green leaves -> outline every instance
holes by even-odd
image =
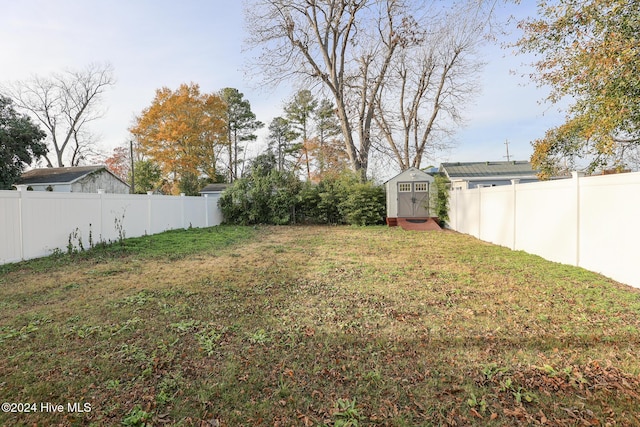
[[[516,44],[522,53],[534,53],[542,56],[534,65],[539,73],[532,77],[541,85],[548,85],[552,88],[548,99],[554,103],[568,96],[574,100],[568,111],[567,123],[546,133],[544,138],[534,143],[535,152],[532,161],[536,167],[541,168],[543,179],[557,172],[558,165],[565,159],[586,158],[591,162],[588,168],[592,171],[600,167],[623,166],[629,162],[629,148],[640,146],[640,74],[636,71],[640,68],[639,41],[637,36],[640,32],[640,3],[623,0],[591,1],[564,0],[552,5],[540,1],[538,7],[540,17],[519,23],[525,34]]]
[[[352,174],[344,174],[337,178],[328,178],[316,185],[302,182],[292,174],[275,170],[275,157],[271,155],[258,156],[254,163],[251,175],[236,181],[233,186],[225,191],[220,200],[220,206],[226,223],[246,225],[259,224],[269,224],[282,225],[298,223],[347,224],[363,226],[381,224],[385,213],[385,192],[383,187],[377,186],[370,182],[360,183]]]
[[[219,202],[225,221],[229,223],[245,225],[256,224],[273,224],[282,225],[294,222],[297,197],[301,186],[301,182],[290,173],[277,171],[275,165],[275,157],[271,154],[259,155],[253,163],[250,175],[235,181],[233,186],[227,189],[223,194]]]
[[[263,127],[263,123],[257,120],[255,114],[251,111],[251,106],[248,100],[244,99],[244,94],[233,88],[228,87],[221,90],[219,94],[225,104],[225,116],[226,122],[228,162],[229,182],[233,182],[238,176],[238,165],[245,162],[237,157],[242,150],[239,144],[242,141],[252,141],[256,139],[255,131]]]
[[[9,190],[20,176],[25,167],[47,153],[47,146],[42,141],[45,137],[45,133],[26,116],[18,114],[13,107],[11,99],[0,96],[0,190]]]
[[[339,205],[340,209],[343,213],[345,220],[348,224],[362,226],[379,224],[384,216],[386,208],[385,203],[385,191],[383,187],[374,185],[370,182],[354,184],[346,193],[346,197]]]
[[[353,400],[347,399],[338,399],[336,406],[337,406],[336,410],[334,414],[336,427],[356,427],[360,425],[359,421],[363,418],[360,413],[356,406],[356,399],[354,398]]]

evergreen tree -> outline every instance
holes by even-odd
[[[297,92],[289,103],[285,107],[286,118],[294,129],[298,132],[302,139],[301,143],[296,147],[301,151],[301,155],[305,162],[307,179],[311,180],[310,156],[309,152],[310,150],[309,131],[310,119],[319,104],[308,89],[304,89]]]
[[[0,95],[0,190],[8,190],[22,174],[23,170],[35,160],[47,153],[46,143],[42,142],[46,135],[38,126],[31,121],[29,117],[18,114],[13,107],[11,99]]]
[[[292,150],[292,142],[300,135],[293,130],[290,122],[286,119],[282,117],[275,117],[272,121],[269,127],[269,149],[274,153],[276,161],[277,169],[279,171],[285,170],[285,158]]]
[[[255,114],[252,112],[250,102],[244,98],[244,95],[235,88],[225,88],[220,91],[220,96],[224,101],[226,105],[227,138],[228,160],[228,174],[229,182],[232,182],[239,177],[238,166],[241,165],[241,171],[244,167],[244,160],[238,159],[244,148],[240,146],[242,142],[253,141],[257,138],[255,131],[263,127],[263,123],[257,120]]]

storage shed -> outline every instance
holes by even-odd
[[[385,183],[387,198],[387,225],[392,226],[401,225],[405,228],[403,224],[411,223],[416,224],[426,223],[432,217],[431,212],[431,193],[435,191],[434,178],[422,170],[412,167],[392,178]]]

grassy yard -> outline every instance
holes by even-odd
[[[63,255],[0,267],[0,402],[21,403],[8,408],[30,413],[0,412],[0,425],[250,426],[489,425],[640,425],[640,292],[579,268],[550,263],[540,258],[487,244],[453,232],[413,233],[391,228],[310,227],[218,228],[182,231],[136,239],[86,253]]]

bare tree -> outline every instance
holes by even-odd
[[[332,94],[342,131],[343,137],[352,168],[366,180],[369,152],[371,145],[371,127],[373,120],[376,97],[385,78],[395,50],[402,40],[402,20],[409,7],[401,0],[258,0],[249,5],[246,10],[251,36],[249,40],[250,45],[263,48],[263,53],[258,59],[258,64],[272,83],[279,83],[293,76],[305,77],[313,81],[319,81]]]
[[[63,167],[67,161],[72,166],[76,166],[90,154],[94,154],[92,137],[86,128],[88,123],[101,117],[104,113],[98,107],[103,93],[114,84],[113,69],[111,65],[92,64],[80,71],[70,70],[60,74],[54,74],[50,77],[35,76],[30,80],[17,82],[7,89],[8,94],[13,98],[17,106],[30,114],[45,127],[48,135],[48,142],[53,148],[45,158],[49,167]]]
[[[461,109],[477,92],[476,80],[484,63],[477,57],[478,46],[484,41],[495,2],[471,2],[451,5],[447,10],[432,10],[428,19],[421,19],[421,24],[416,23],[411,26],[416,29],[411,38],[398,49],[389,73],[376,100],[377,112],[374,116],[377,130],[388,146],[391,155],[402,171],[414,166],[420,168],[425,156],[432,156],[437,151],[446,147],[452,133],[462,120]]]
[[[425,98],[435,90],[432,64],[428,62],[428,50],[441,48],[429,44],[443,42],[437,34],[431,35],[423,28],[433,28],[429,25],[435,14],[427,13],[432,9],[443,11],[442,3],[437,1],[399,0],[257,0],[249,2],[246,13],[250,33],[249,46],[262,49],[256,64],[268,82],[277,84],[292,78],[301,78],[310,82],[320,83],[323,89],[331,93],[340,122],[345,146],[352,167],[365,180],[372,143],[372,130],[376,119],[381,130],[392,123],[392,117],[381,117],[392,111],[391,107],[381,108],[383,101],[387,101],[392,93],[402,90],[393,80],[403,70],[396,65],[404,59],[405,73],[405,89],[409,89],[409,73],[418,77],[414,89],[416,107],[412,117],[406,117],[406,126],[415,132],[416,124],[420,123],[421,134],[431,120],[423,118]],[[442,93],[434,103],[441,110],[445,96],[453,102],[454,95],[451,90],[452,70],[445,70]],[[474,13],[497,0],[466,0],[463,5],[476,5],[477,9],[466,9]],[[454,49],[454,58],[447,58],[452,69],[462,62]],[[422,62],[413,63],[412,55],[422,50],[427,54],[422,56]],[[411,96],[408,92],[400,95],[403,103],[409,101]],[[455,26],[460,22],[448,21],[454,28],[448,29],[451,34],[456,34]],[[420,136],[417,151],[424,152],[425,147]],[[429,80],[427,87],[420,87],[420,78]],[[434,115],[431,128],[435,125],[438,115]],[[457,38],[464,45],[464,37]]]

